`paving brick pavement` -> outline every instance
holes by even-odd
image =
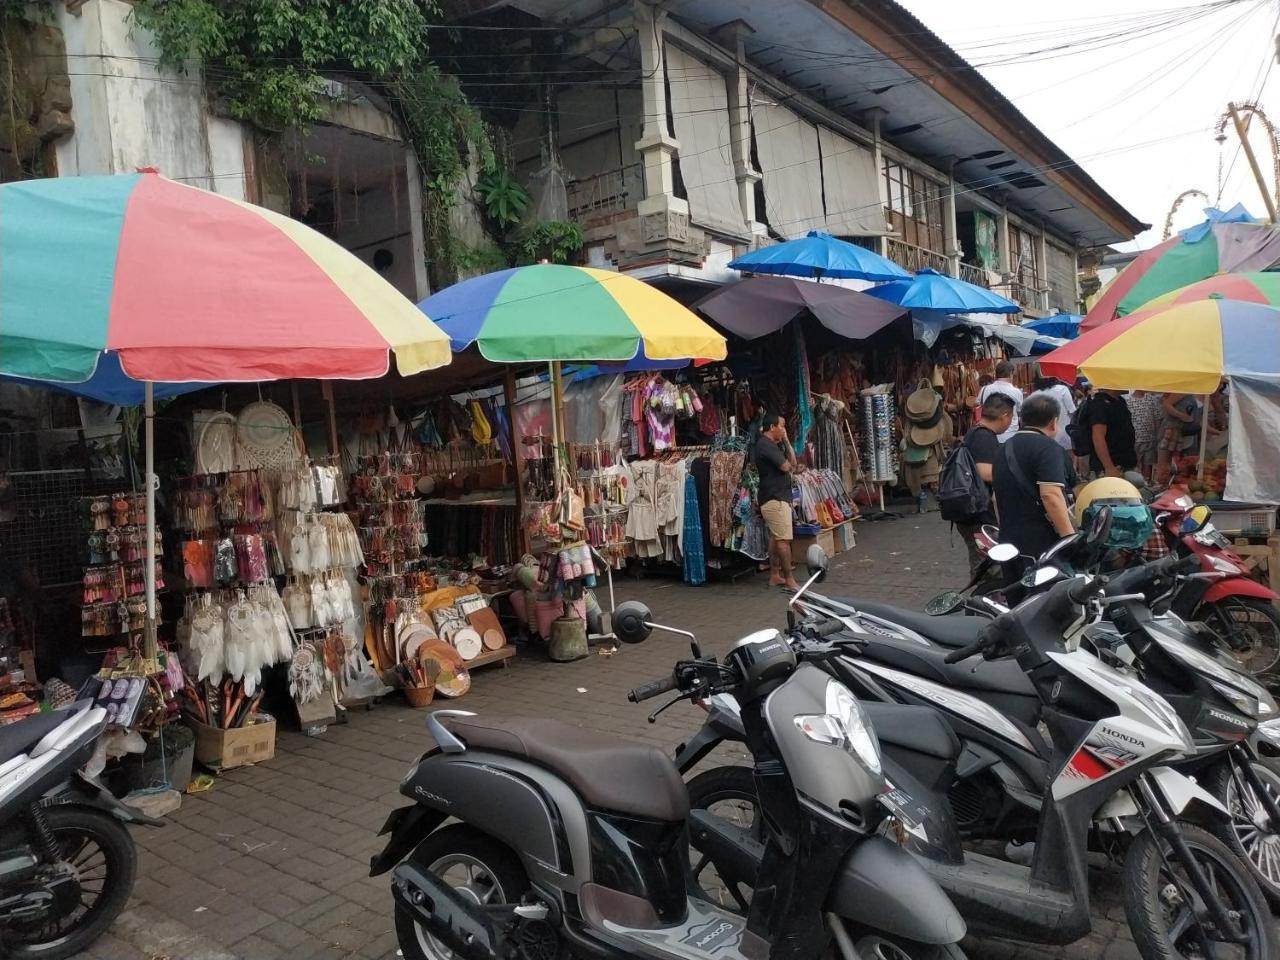
[[[396,955],[387,877],[367,877],[368,858],[381,846],[375,833],[389,810],[402,802],[396,788],[408,765],[427,747],[423,713],[389,701],[314,739],[282,730],[273,762],[227,773],[205,794],[188,797],[163,827],[134,832],[142,849],[138,882],[128,911],[84,960],[233,960],[391,958]],[[674,637],[655,636],[645,644],[571,664],[550,664],[533,652],[517,658],[510,668],[476,672],[474,689],[458,706],[488,714],[551,716],[670,748],[695,730],[700,714],[686,705],[671,709],[652,726],[645,723],[646,708],[625,702],[628,688],[666,672],[686,648]],[[964,581],[965,551],[935,515],[858,526],[859,547],[837,558],[825,590],[919,607],[930,595]],[[694,588],[654,576],[617,581],[617,599],[644,599],[659,619],[694,631],[709,649],[720,651],[745,631],[784,622],[784,595],[766,588],[760,576]],[[1094,877],[1095,932],[1085,941],[1055,950],[973,938],[965,946],[974,960],[1135,959],[1115,879],[1097,871]]]

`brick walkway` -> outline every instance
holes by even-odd
[[[269,960],[279,957],[319,960],[396,957],[387,877],[367,877],[368,857],[381,846],[374,834],[391,808],[402,803],[396,788],[407,767],[427,746],[422,714],[393,700],[313,739],[282,731],[272,763],[229,772],[205,795],[187,797],[165,827],[134,832],[143,849],[133,903],[110,933],[84,956],[93,960]],[[653,727],[645,723],[645,708],[625,702],[626,689],[664,673],[687,649],[673,638],[656,636],[643,645],[572,664],[553,665],[532,654],[518,658],[510,669],[477,672],[473,692],[457,705],[482,713],[545,715],[655,743],[668,749],[695,730],[701,714],[685,704],[671,709]],[[826,590],[919,607],[930,595],[964,581],[965,552],[935,516],[859,525],[859,547],[836,560]],[[649,603],[658,619],[695,631],[707,647],[718,651],[743,632],[784,620],[784,596],[767,589],[760,577],[696,588],[655,577],[618,582],[618,600],[637,598]],[[1095,934],[1067,948],[1045,949],[990,940],[965,944],[974,959],[1051,958],[1134,960],[1138,955],[1129,937],[1115,880],[1095,871]]]

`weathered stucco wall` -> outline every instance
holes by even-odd
[[[60,4],[56,7],[67,50],[76,131],[57,146],[58,174],[77,175],[132,172],[139,167],[155,167],[166,176],[239,198],[245,197],[243,141],[235,148],[240,124],[209,117],[201,73],[194,64],[185,72],[162,70],[155,63],[158,53],[148,34],[132,22],[132,5],[121,0],[91,0],[73,13]]]

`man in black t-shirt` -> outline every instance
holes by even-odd
[[[1132,416],[1128,406],[1119,391],[1109,390],[1100,390],[1090,399],[1085,418],[1092,442],[1092,451],[1090,457],[1090,468],[1098,476],[1122,477],[1125,471],[1137,467],[1136,439]]]
[[[1060,407],[1054,398],[1045,394],[1035,394],[1024,401],[1020,411],[1022,429],[1004,445],[994,463],[993,483],[1002,541],[1013,544],[1024,555],[1037,557],[1060,539],[1073,532],[1065,491],[1066,479],[1064,451],[1055,440]]]
[[[991,393],[981,405],[981,419],[966,435],[963,442],[973,459],[979,476],[991,492],[994,465],[1001,448],[998,438],[1010,426],[1015,410],[1014,401],[1007,395],[1000,393]],[[968,521],[956,523],[956,527],[963,539],[968,553],[970,572],[971,576],[975,574],[983,559],[983,555],[977,546],[974,536],[983,525],[997,523],[993,504],[987,510]]]
[[[802,470],[788,441],[784,418],[779,415],[766,414],[753,454],[759,474],[758,505],[768,533],[771,570],[769,586],[784,586],[792,590],[798,589],[792,570],[791,542],[793,538],[792,523],[792,475]]]

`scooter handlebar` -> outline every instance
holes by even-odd
[[[988,629],[984,628],[975,641],[969,645],[953,651],[944,657],[944,662],[948,664],[954,664],[969,658],[981,652],[989,642],[986,635]]]
[[[668,677],[656,679],[631,690],[627,696],[629,702],[637,703],[677,689],[678,683],[674,673]]]

